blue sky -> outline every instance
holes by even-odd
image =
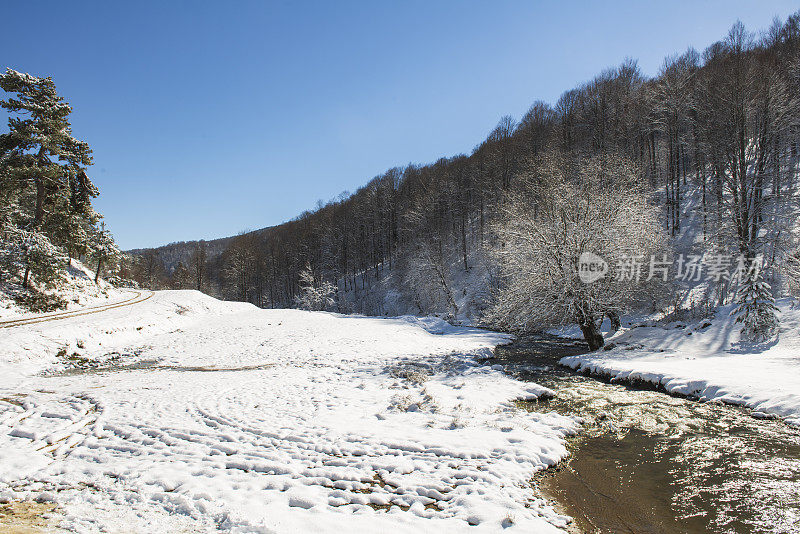
[[[800,6],[790,1],[600,2],[470,1],[322,2],[15,2],[4,6],[0,66],[54,78],[61,94],[73,105],[73,132],[92,146],[96,162],[89,173],[102,192],[95,205],[124,249],[221,236],[280,223],[345,190],[353,191],[387,168],[471,151],[506,113],[518,119],[537,98],[553,103],[562,92],[629,57],[636,58],[645,74],[655,75],[664,57],[693,45],[700,50],[723,36],[738,17],[752,31],[766,28],[775,14],[783,19]]]

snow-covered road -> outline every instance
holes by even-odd
[[[88,306],[72,310],[40,314],[24,315],[17,318],[0,321],[0,328],[10,328],[52,321],[104,312],[114,308],[129,306],[145,301],[152,297],[153,293],[149,291],[130,290],[125,293],[125,298],[100,305]]]
[[[544,388],[510,379],[501,372],[473,361],[507,337],[476,329],[454,328],[436,319],[352,317],[292,310],[261,310],[248,305],[217,301],[194,291],[159,292],[146,302],[93,315],[5,330],[0,345],[0,500],[36,499],[58,503],[52,525],[65,530],[159,532],[224,530],[234,532],[348,532],[556,531],[567,522],[534,494],[529,482],[533,474],[565,457],[564,437],[579,428],[575,420],[552,413],[530,413],[516,409],[513,399],[535,397],[547,392]]]

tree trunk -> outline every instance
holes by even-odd
[[[29,287],[29,282],[30,268],[27,264],[26,266],[23,279],[22,287],[26,289]]]
[[[102,262],[102,257],[98,259],[98,264],[95,275],[94,282],[97,284],[99,280],[99,275],[101,270]]]
[[[44,207],[46,192],[44,179],[40,175],[34,176],[34,182],[36,190],[36,194],[34,216],[34,227],[39,228],[44,220]],[[44,146],[41,146],[36,157],[39,162],[46,160],[46,150]]]
[[[465,217],[462,212],[461,223],[461,232],[462,250],[464,270],[468,271],[467,253],[466,230],[466,226]]]
[[[592,318],[588,318],[583,323],[579,325],[585,339],[589,346],[590,351],[596,351],[604,345],[604,339],[595,322]]]
[[[621,326],[621,323],[619,314],[613,311],[610,311],[605,314],[609,319],[611,323],[611,332],[615,332],[619,330]]]
[[[43,222],[44,216],[45,185],[41,178],[37,177],[35,180],[36,194],[34,218],[34,227],[39,228]]]

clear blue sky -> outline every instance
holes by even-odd
[[[411,1],[333,2],[14,2],[3,5],[0,66],[53,77],[62,95],[73,105],[73,132],[94,148],[95,164],[89,173],[102,192],[96,204],[122,248],[153,246],[173,241],[220,237],[283,222],[347,189],[351,191],[388,168],[413,162],[423,163],[472,150],[504,114],[519,118],[535,99],[555,102],[560,93],[629,57],[637,58],[645,74],[655,74],[664,57],[693,45],[700,50],[723,36],[738,17],[750,30],[765,29],[776,14],[783,19],[800,7],[791,1],[600,2]]]

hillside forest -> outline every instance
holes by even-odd
[[[800,159],[800,12],[755,35],[737,22],[724,37],[701,52],[691,48],[665,59],[657,75],[646,77],[632,58],[563,93],[553,105],[536,100],[519,120],[506,115],[471,152],[389,169],[353,193],[347,192],[282,224],[212,241],[174,243],[160,248],[129,251],[113,274],[120,281],[152,289],[197,289],[224,299],[246,301],[261,307],[290,307],[376,315],[437,314],[452,321],[484,324],[511,331],[528,331],[563,325],[577,325],[593,350],[603,345],[602,322],[617,326],[622,315],[638,312],[673,317],[703,314],[721,305],[736,304],[736,314],[753,340],[768,339],[779,325],[773,299],[800,291],[800,249],[797,242],[798,166]],[[38,99],[54,99],[47,81],[8,71],[0,84],[5,91],[25,95],[2,103],[7,110],[29,113],[30,118],[10,120],[10,132],[0,137],[4,277],[46,281],[42,263],[65,264],[70,256],[92,257],[99,270],[117,254],[88,201],[97,193],[83,170],[91,163],[88,147],[71,137],[66,119],[68,108],[57,99],[46,116],[38,113]],[[603,276],[588,283],[579,275],[588,253],[605,272]]]

